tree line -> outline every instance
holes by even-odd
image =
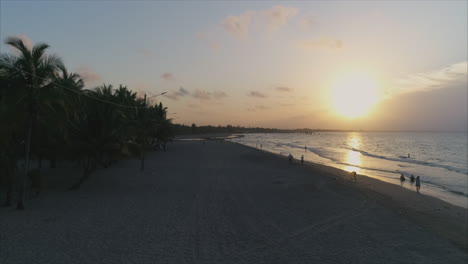
[[[97,167],[107,167],[116,160],[131,157],[138,157],[141,161],[141,169],[144,169],[145,152],[156,144],[164,144],[173,137],[173,128],[171,120],[167,118],[167,108],[162,105],[140,97],[136,93],[121,84],[118,88],[104,84],[93,89],[85,89],[83,80],[79,74],[69,72],[59,57],[45,53],[50,45],[40,43],[29,49],[20,38],[9,37],[5,43],[16,50],[15,54],[5,53],[0,55],[0,183],[5,191],[5,206],[12,206],[14,194],[17,194],[17,209],[24,209],[25,188],[34,182],[34,176],[42,166],[42,160],[49,160],[52,168],[58,160],[76,161],[83,169],[79,180],[70,185],[70,189],[78,189]],[[32,160],[36,165],[31,168]]]
[[[195,124],[190,125],[178,124],[174,124],[174,133],[178,135],[191,134],[196,134],[219,133],[227,133],[231,134],[240,133],[302,133],[309,134],[323,132],[350,132],[350,130],[318,129],[303,128],[297,129],[283,129],[273,128],[251,127],[235,126],[231,125],[221,126],[211,126],[213,125],[198,126]]]

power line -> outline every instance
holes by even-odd
[[[107,100],[91,96],[81,91],[79,91],[63,86],[58,84],[54,84],[55,86],[72,91],[73,92],[87,97],[93,99],[106,103],[121,107],[123,107],[133,109],[144,109],[147,107],[130,106],[108,101]],[[18,69],[16,66],[11,63],[11,59],[9,54],[7,53],[10,63],[5,63],[7,64],[19,72],[28,74],[34,77],[33,75],[32,73],[22,70]],[[47,79],[38,76],[34,76],[37,78],[47,81]],[[162,95],[166,93],[163,93],[159,95]]]

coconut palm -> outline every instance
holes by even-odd
[[[11,37],[6,39],[6,44],[14,48],[19,52],[19,56],[7,57],[3,57],[0,61],[2,71],[10,75],[10,78],[24,83],[25,87],[19,101],[15,103],[26,115],[25,156],[25,162],[24,171],[21,176],[17,209],[24,209],[24,195],[26,180],[26,176],[29,171],[31,139],[34,124],[38,115],[44,107],[50,105],[52,98],[47,97],[49,91],[55,87],[51,85],[57,71],[62,64],[61,58],[51,55],[46,55],[45,52],[49,46],[43,43],[35,45],[32,49],[28,49],[22,40],[16,37]]]

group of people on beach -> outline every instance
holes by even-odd
[[[293,158],[292,154],[289,154],[288,157],[289,162],[292,163],[294,158]],[[301,164],[305,163],[304,162],[304,155],[302,155],[301,158]],[[304,146],[305,153],[307,150],[307,146]]]
[[[293,158],[292,154],[289,154],[288,157],[289,163],[292,163],[294,158]],[[302,155],[301,158],[301,164],[305,163],[304,162],[304,155]]]
[[[416,189],[418,193],[421,185],[420,178],[418,175],[415,179],[414,175],[411,175],[410,180],[411,183],[415,183]],[[401,173],[400,180],[403,183],[406,179],[404,175],[402,174]]]

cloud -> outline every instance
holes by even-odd
[[[300,24],[303,29],[307,31],[311,31],[311,30],[315,29],[318,24],[318,23],[317,19],[313,16],[312,15],[308,15],[300,20]]]
[[[314,48],[322,48],[337,49],[341,49],[343,46],[343,42],[340,40],[327,37],[320,37],[319,39],[313,40],[307,40],[303,42],[303,46],[305,47]]]
[[[196,109],[201,108],[201,106],[197,104],[195,104],[191,103],[193,104],[188,104],[187,107],[191,108],[195,108]]]
[[[269,107],[262,105],[256,105],[255,108],[260,110],[264,110],[269,109]]]
[[[154,55],[154,52],[152,50],[145,48],[140,48],[135,51],[140,55],[144,56],[145,57],[150,57]]]
[[[247,95],[251,97],[261,98],[265,98],[268,97],[264,94],[260,92],[256,91],[251,91],[251,92],[247,94]]]
[[[214,92],[213,93],[213,97],[216,99],[221,99],[227,97],[227,94],[225,92],[221,91],[216,91]]]
[[[282,92],[292,92],[293,90],[294,89],[290,87],[280,86],[278,87],[276,87],[275,90]]]
[[[102,80],[102,77],[96,72],[90,68],[85,66],[81,66],[81,67],[76,68],[75,72],[78,73],[85,83],[88,82],[96,82]]]
[[[249,27],[251,20],[255,13],[256,12],[248,11],[243,13],[238,16],[229,16],[224,19],[221,23],[221,24],[226,31],[233,36],[239,39],[245,39],[248,37]]]
[[[203,90],[198,90],[198,89],[192,94],[192,98],[193,97],[197,99],[204,100],[210,100],[212,96],[211,97],[211,93]]]
[[[224,98],[228,96],[225,92],[221,91],[217,91],[211,92],[204,90],[197,89],[195,90],[196,91],[190,92],[186,89],[182,87],[180,87],[177,91],[173,91],[165,95],[169,98],[173,100],[177,100],[181,98],[182,97],[190,96],[193,98],[205,101],[214,99],[219,100]]]
[[[281,27],[287,24],[288,20],[295,16],[298,12],[297,8],[282,6],[274,6],[269,9],[262,12],[263,17],[266,19],[267,25],[269,31],[272,32],[278,31]]]
[[[249,112],[256,112],[258,111],[270,109],[271,108],[264,105],[256,105],[253,107],[247,107],[246,111],[247,110]]]
[[[204,100],[218,99],[218,100],[223,98],[227,97],[227,94],[225,92],[221,91],[207,92],[209,91],[201,90],[197,89],[192,95],[192,97],[197,99]]]
[[[176,100],[175,101],[179,100],[179,98],[184,97],[190,95],[189,91],[182,87],[180,87],[177,91],[173,91],[166,94],[166,98],[167,97],[172,100]]]
[[[31,39],[25,35],[24,34],[20,34],[18,35],[10,36],[14,38],[18,38],[22,40],[24,45],[25,45],[28,50],[30,50],[32,49],[34,45]],[[17,56],[20,55],[20,51],[15,48],[11,46],[9,46],[10,52],[15,55]]]
[[[425,91],[437,89],[444,88],[457,83],[467,82],[468,62],[464,61],[465,62],[456,63],[448,66],[441,69],[420,73],[409,75],[403,78],[396,80],[395,85],[392,91],[394,93],[405,93],[419,91]]]
[[[174,75],[172,73],[168,72],[164,73],[161,75],[161,79],[162,78],[165,80],[169,80],[167,81],[174,80]]]
[[[284,6],[274,6],[270,8],[259,12],[253,11],[247,11],[237,16],[229,16],[222,20],[221,24],[226,31],[230,34],[238,39],[247,39],[249,34],[249,29],[253,20],[260,20],[266,23],[258,26],[265,27],[270,32],[275,32],[288,23],[289,20],[295,16],[299,11],[297,8]]]

